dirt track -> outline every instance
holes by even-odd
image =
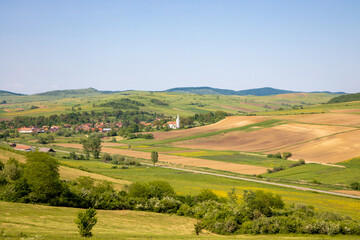
[[[244,174],[261,174],[266,172],[267,168],[264,167],[248,165],[223,162],[209,160],[193,158],[177,156],[168,155],[159,153],[159,161],[178,164],[190,166],[211,168],[214,169]],[[136,158],[151,159],[151,154],[148,152],[141,152],[132,150],[118,149],[103,147],[102,152],[114,154],[119,154],[127,156],[135,157]],[[68,147],[81,149],[83,145],[79,144],[70,144],[64,143],[62,144],[55,144],[55,145],[64,147]]]
[[[269,117],[255,116],[232,116],[213,124],[205,126],[188,129],[180,130],[165,132],[155,132],[153,133],[155,140],[166,140],[171,139],[191,136],[200,134],[228,129],[235,128],[267,120],[269,119]]]

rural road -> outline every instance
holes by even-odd
[[[360,196],[353,195],[344,193],[333,192],[324,190],[321,190],[309,188],[290,185],[286,184],[270,182],[254,179],[244,177],[240,177],[223,174],[213,173],[203,171],[193,170],[183,168],[173,167],[162,165],[157,164],[156,167],[158,167],[176,170],[190,172],[198,174],[202,174],[215,176],[227,178],[240,180],[245,181],[254,182],[262,184],[265,184],[277,186],[289,188],[305,191],[309,191],[339,196],[353,198],[360,199]],[[144,163],[140,163],[144,165],[153,166],[153,164]],[[60,152],[65,152],[69,153],[70,152],[58,150]]]
[[[345,197],[360,199],[360,196],[353,195],[342,193],[333,192],[324,190],[320,190],[316,189],[301,187],[279,183],[269,182],[253,179],[241,177],[232,176],[223,174],[212,173],[208,172],[180,168],[172,167],[161,165],[155,165],[158,167],[176,170],[183,171],[192,172],[192,173],[209,175],[221,177],[234,179],[246,181],[255,182],[263,184],[273,185],[283,187],[291,188],[304,191],[309,191],[327,194]],[[140,164],[146,165],[153,166],[153,164],[142,163]]]

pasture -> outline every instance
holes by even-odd
[[[191,218],[172,215],[148,212],[108,210],[97,210],[97,215],[98,221],[92,230],[93,236],[91,239],[217,239],[272,240],[315,240],[326,239],[326,236],[288,235],[241,235],[221,236],[204,231],[197,236],[194,231],[194,224],[196,220]],[[54,207],[16,203],[0,202],[0,239],[85,239],[79,235],[78,230],[74,222],[77,212],[81,209],[70,208]],[[359,238],[356,236],[343,236],[339,236],[331,237],[331,239],[338,239],[353,240]]]

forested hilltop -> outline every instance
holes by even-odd
[[[327,103],[338,103],[347,102],[356,101],[360,101],[360,93],[356,93],[354,94],[348,94],[335,97],[328,101],[330,102]]]

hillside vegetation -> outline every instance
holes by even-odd
[[[338,103],[347,102],[356,101],[360,101],[360,93],[356,93],[354,94],[348,94],[335,97],[331,99],[330,99],[328,103]]]

